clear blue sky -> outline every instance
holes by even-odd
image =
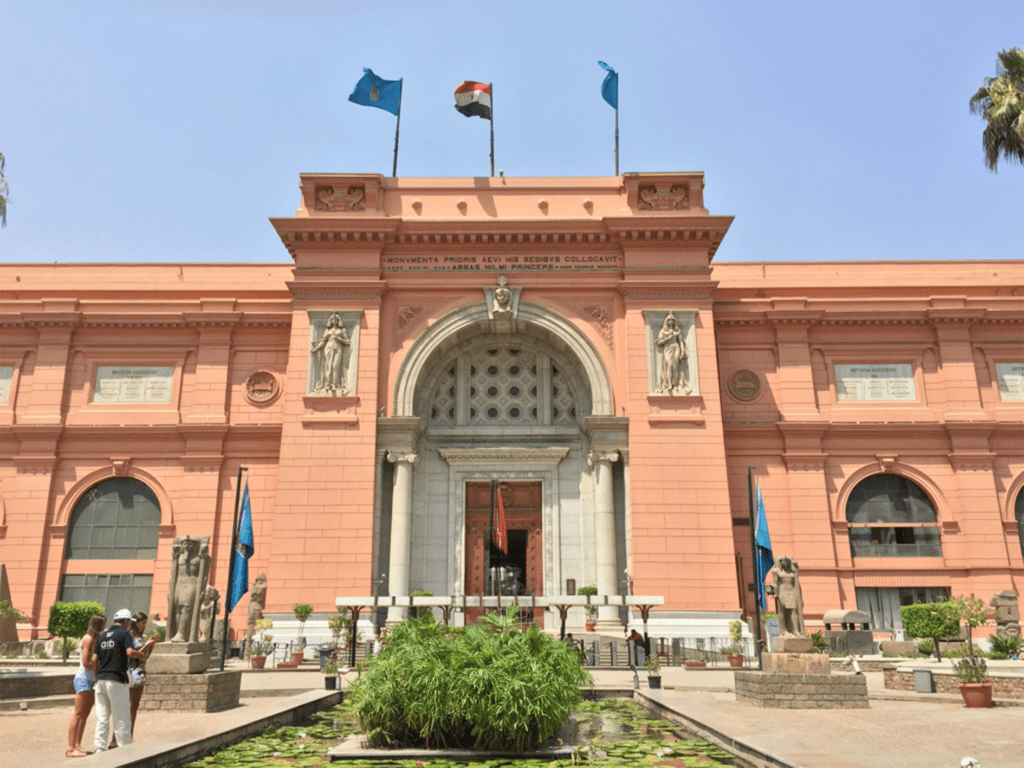
[[[299,172],[391,172],[395,119],[385,111],[351,105],[346,98],[366,66],[387,79],[405,78],[399,176],[471,176],[489,173],[487,123],[455,112],[452,91],[463,79],[493,81],[497,164],[509,176],[612,176],[614,111],[600,98],[601,58],[620,71],[621,171],[702,170],[706,175],[705,203],[712,213],[737,217],[715,261],[1020,258],[1024,241],[1024,169],[1017,164],[986,171],[981,143],[984,121],[968,112],[969,97],[995,71],[997,51],[1022,44],[1021,2],[969,2],[598,2],[62,2],[2,0],[0,10],[0,145],[10,186],[7,229],[0,231],[0,258],[8,262],[287,262],[290,258],[266,219],[295,213]]]

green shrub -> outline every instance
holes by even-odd
[[[35,658],[39,660],[46,660],[51,658],[50,654],[41,648],[36,654]]]
[[[310,617],[314,611],[313,606],[307,603],[293,604],[293,612],[299,623],[298,637],[304,638],[304,627],[305,623]]]
[[[371,659],[349,693],[361,727],[375,746],[427,748],[434,747],[458,747],[523,752],[551,737],[581,700],[580,686],[593,684],[590,675],[581,668],[578,654],[534,625],[519,633],[512,609],[503,616],[486,616],[468,628],[447,628],[435,622],[432,616],[406,621],[392,628],[379,656]]]
[[[959,614],[955,605],[950,602],[942,603],[922,603],[902,606],[900,610],[906,633],[910,638],[929,638],[934,641],[936,658],[941,661],[941,654],[938,644],[938,640],[955,637],[960,633]]]
[[[62,602],[58,601],[50,607],[47,630],[52,636],[59,637],[65,641],[69,638],[79,638],[85,635],[88,628],[89,621],[94,614],[104,614],[104,609],[102,605],[93,601]],[[68,655],[63,655],[65,661]]]
[[[597,586],[589,585],[579,586],[577,591],[577,595],[584,596],[593,596],[598,594]],[[597,607],[592,605],[587,605],[585,609],[588,621],[596,621],[598,613]]]
[[[985,660],[977,655],[969,654],[964,656],[961,660],[954,662],[954,669],[958,677],[962,682],[973,683],[980,683],[985,681],[987,669]]]
[[[419,608],[413,608],[411,611],[412,618],[420,618],[429,614],[432,615],[432,610],[429,608],[421,607]],[[434,596],[433,592],[429,590],[417,589],[410,593],[410,597],[425,597]]]
[[[1024,644],[1024,638],[1013,636],[1002,636],[993,634],[989,636],[989,640],[992,652],[992,658],[996,658],[996,654],[1000,654],[1000,658],[1008,658],[1010,654],[1017,652]]]
[[[959,622],[963,622],[966,626],[969,652],[973,655],[973,629],[987,621],[989,610],[982,600],[975,598],[973,593],[969,596],[956,596],[949,601],[953,606]]]
[[[22,614],[16,609],[13,606],[11,602],[7,600],[0,601],[0,619],[13,618],[16,623],[29,623],[31,620],[29,616]]]
[[[813,653],[821,654],[825,654],[829,653],[830,647],[830,643],[829,638],[825,636],[823,630],[818,630],[807,635],[813,641]]]
[[[925,656],[931,656],[935,651],[935,640],[928,638],[927,638],[917,640],[916,646],[919,653]]]

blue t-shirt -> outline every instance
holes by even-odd
[[[97,670],[97,679],[128,683],[128,662],[127,649],[135,647],[131,633],[119,625],[114,625],[99,636],[96,641],[95,646],[98,659]]]

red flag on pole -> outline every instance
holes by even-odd
[[[497,494],[498,516],[497,525],[493,533],[494,543],[504,554],[508,554],[507,528],[505,511],[503,501],[501,484],[497,488]]]

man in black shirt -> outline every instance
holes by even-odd
[[[133,639],[128,629],[132,615],[128,609],[122,609],[115,614],[112,625],[98,637],[94,644],[94,659],[97,670],[95,687],[96,724],[95,745],[97,753],[106,750],[109,743],[109,726],[112,718],[114,733],[118,746],[124,746],[132,744],[128,668],[128,659],[141,657],[141,653],[135,649]]]

